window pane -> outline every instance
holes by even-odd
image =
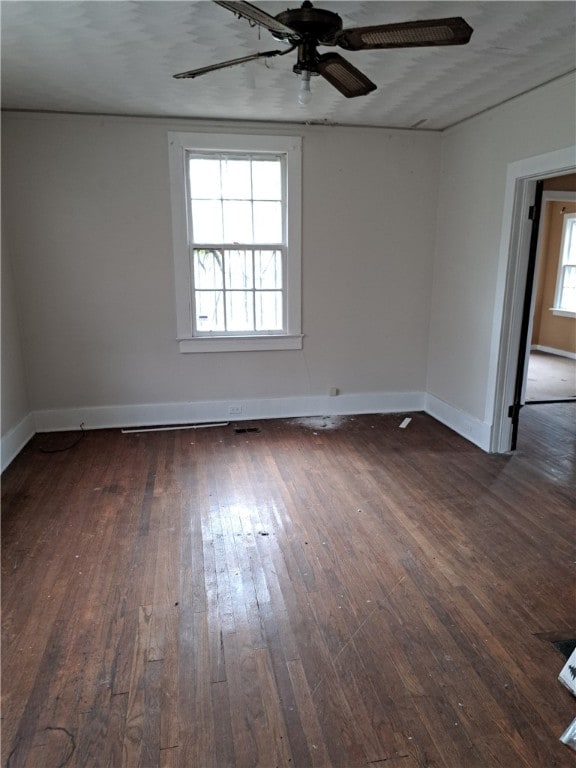
[[[261,331],[283,330],[282,315],[282,293],[279,291],[256,293],[256,330]]]
[[[254,242],[261,243],[283,243],[282,226],[282,208],[280,202],[254,202]]]
[[[254,161],[252,170],[253,178],[253,198],[257,200],[282,200],[282,186],[281,163],[278,159],[272,161]]]
[[[220,160],[216,159],[206,159],[192,158],[189,162],[189,170],[190,194],[193,199],[220,199],[221,195],[220,164]]]
[[[194,284],[197,289],[223,289],[223,256],[221,252],[198,249],[194,251]]]
[[[222,224],[222,205],[220,201],[192,201],[192,219],[193,239],[195,243],[200,243],[215,244],[224,242]]]
[[[255,251],[254,255],[255,263],[255,274],[256,288],[261,289],[282,289],[282,255],[281,251],[271,251]]]
[[[566,244],[564,248],[563,259],[563,264],[576,264],[576,219],[573,218],[567,222],[567,228],[565,236],[566,240]]]
[[[230,243],[253,243],[252,222],[252,207],[250,202],[224,201],[224,235],[223,242]]]
[[[252,260],[252,251],[226,251],[226,287],[230,289],[251,289],[253,285]]]
[[[576,312],[576,266],[565,266],[563,269],[563,282],[560,303],[560,308],[569,311]]]
[[[197,330],[201,332],[216,331],[224,331],[223,291],[195,291],[195,304],[196,326]]]
[[[227,309],[227,330],[231,332],[246,331],[254,331],[252,291],[231,291],[226,293]]]
[[[249,160],[222,160],[222,197],[225,199],[240,199],[247,200],[251,199],[251,164]]]

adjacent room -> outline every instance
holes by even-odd
[[[576,247],[576,237],[573,233],[576,222],[576,177],[572,174],[559,177],[546,179],[543,185],[543,209],[541,213],[535,269],[535,285],[531,315],[532,329],[526,391],[526,403],[556,402],[576,398],[576,319],[571,309],[575,290],[569,283],[571,271],[570,266],[574,258],[571,253]]]
[[[364,766],[464,768],[571,766],[576,759],[565,735],[574,717],[574,698],[557,678],[576,642],[574,555],[576,248],[575,12],[568,2],[303,2],[128,2],[2,0],[2,322],[1,326],[2,612],[2,765],[8,768],[104,767],[179,768],[318,768]],[[546,356],[560,359],[556,374],[544,373]]]

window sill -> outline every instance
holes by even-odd
[[[576,312],[574,312],[562,309],[552,307],[550,310],[554,316],[558,316],[572,318],[576,318]]]
[[[303,335],[266,335],[264,336],[207,337],[179,340],[179,349],[181,353],[231,352],[286,350],[293,350],[302,349],[303,341]]]

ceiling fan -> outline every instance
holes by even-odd
[[[297,61],[293,68],[294,72],[301,75],[300,103],[306,104],[310,98],[310,77],[319,74],[344,95],[349,98],[368,94],[378,88],[370,79],[339,54],[334,52],[318,54],[317,46],[336,46],[349,51],[430,46],[457,45],[467,44],[474,30],[460,17],[415,21],[344,29],[341,17],[335,12],[314,8],[310,0],[305,0],[300,8],[287,10],[273,16],[244,0],[213,0],[217,4],[234,13],[237,17],[246,19],[253,25],[259,25],[269,30],[275,39],[289,45],[287,49],[261,52],[173,75],[176,79],[195,78],[213,71],[241,64],[258,59],[285,55],[297,49]]]

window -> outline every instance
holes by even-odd
[[[576,213],[564,214],[562,238],[561,243],[558,273],[554,306],[552,310],[554,314],[576,316]]]
[[[301,176],[300,137],[216,134],[169,133],[169,139],[178,340],[182,352],[227,351],[269,349],[299,349],[302,345],[300,314],[301,268],[300,244]]]

